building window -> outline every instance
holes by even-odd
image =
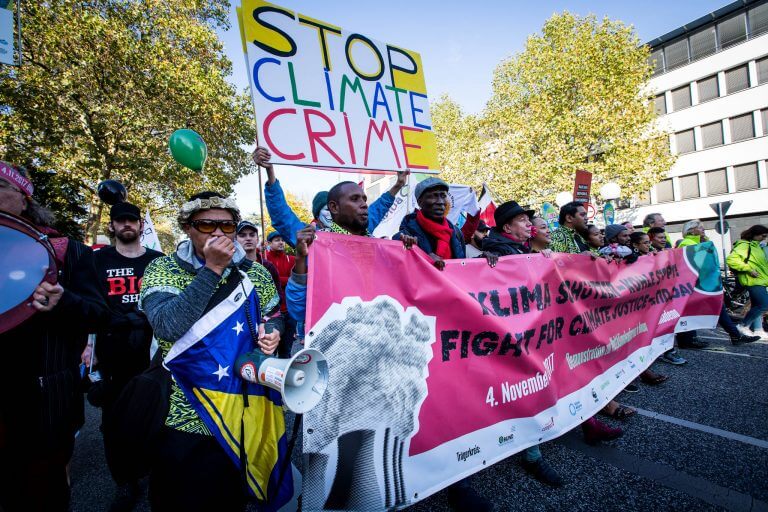
[[[749,87],[749,77],[747,65],[743,65],[736,68],[726,71],[725,74],[727,94],[731,94]]]
[[[719,169],[717,170],[709,171],[705,173],[707,188],[707,192],[709,196],[728,193],[726,169]]]
[[[757,61],[756,63],[758,79],[758,84],[763,84],[768,82],[768,56]],[[768,7],[768,3],[763,5],[766,5],[764,6]]]
[[[672,110],[676,111],[686,107],[690,107],[692,103],[691,102],[690,85],[685,86],[672,91]]]
[[[690,175],[679,177],[680,182],[681,198],[682,199],[698,198],[700,195],[699,183],[697,174]]]
[[[689,39],[690,43],[691,60],[693,60],[712,54],[716,52],[716,36],[715,27],[712,26],[695,33],[691,35]]]
[[[722,124],[721,120],[701,127],[702,139],[702,144],[703,148],[708,148],[721,145],[724,143],[723,136]]]
[[[654,109],[657,115],[667,114],[665,96],[664,94],[659,94],[654,99]]]
[[[699,101],[700,103],[719,97],[719,92],[718,83],[716,75],[702,79],[697,82]]]
[[[735,117],[730,119],[731,137],[732,142],[736,142],[754,137],[755,135],[753,117],[752,113],[750,113]]]
[[[768,109],[762,109],[761,113],[763,132],[764,135],[768,136]]]
[[[683,39],[665,46],[664,51],[666,70],[669,70],[687,63],[689,59],[688,48],[688,39]]]
[[[677,154],[682,154],[689,153],[695,151],[694,134],[693,128],[685,131],[676,133],[675,135]]]
[[[750,37],[754,37],[760,34],[768,31],[768,3],[763,3],[763,4],[749,10],[749,27]]]
[[[651,204],[650,197],[650,193],[648,192],[642,192],[636,199],[636,205],[640,206],[645,205],[649,205]]]
[[[673,188],[672,179],[666,179],[656,185],[656,194],[658,203],[669,202],[674,201],[674,193]]]
[[[652,51],[649,57],[649,64],[651,65],[653,74],[665,71],[664,70],[663,52],[661,48],[656,50]]]
[[[740,191],[753,190],[759,188],[758,170],[757,163],[751,163],[749,164],[740,165],[734,167],[735,182],[736,186],[736,191]]]
[[[719,35],[721,49],[724,49],[745,40],[746,38],[746,13],[742,13],[725,20],[717,24],[717,28]]]

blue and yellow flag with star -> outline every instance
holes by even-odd
[[[280,483],[280,474],[287,454],[287,443],[281,397],[278,391],[240,379],[234,363],[239,355],[254,349],[255,345],[248,326],[247,310],[253,320],[255,329],[260,320],[259,301],[252,283],[244,276],[241,284],[224,300],[199,319],[183,337],[176,341],[163,362],[194,409],[234,463],[243,472],[249,490],[262,506],[261,511],[277,510],[292,500],[294,492],[292,470],[290,462]]]

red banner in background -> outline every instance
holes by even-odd
[[[674,332],[716,326],[722,299],[716,254],[711,243],[639,258],[633,265],[610,263],[579,255],[525,255],[502,258],[494,269],[483,260],[449,260],[441,273],[421,250],[406,251],[396,242],[320,233],[312,249],[307,320],[307,344],[324,352],[329,360],[330,382],[326,399],[306,416],[305,451],[309,461],[304,494],[312,508],[377,510],[407,506],[462,478],[527,447],[561,435],[593,415],[672,345]],[[335,471],[326,471],[330,463],[336,464]]]
[[[591,198],[591,191],[592,175],[590,172],[583,170],[576,170],[573,196],[575,201],[579,201],[589,203]]]

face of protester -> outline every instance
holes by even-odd
[[[424,191],[418,200],[419,207],[424,215],[429,219],[440,223],[445,217],[448,199],[448,192],[443,188],[439,187],[435,187]]]
[[[359,185],[352,183],[342,186],[338,201],[328,201],[328,208],[335,223],[344,228],[354,232],[364,232],[368,226],[368,211],[367,196]]]
[[[650,240],[648,236],[644,235],[637,243],[633,244],[635,249],[642,255],[648,254],[650,251]]]
[[[531,221],[527,214],[521,213],[514,217],[503,226],[503,231],[520,241],[524,241],[530,238],[532,225]]]
[[[768,237],[768,233],[766,233],[759,235],[755,235],[753,238],[754,241],[761,242],[767,239]]]
[[[700,225],[690,230],[689,234],[698,236],[702,236],[706,233],[705,232],[703,225]]]
[[[574,230],[580,233],[585,232],[588,221],[587,217],[588,215],[586,210],[583,206],[579,206],[575,215],[573,217],[569,216],[565,219],[571,218],[570,225]]]
[[[604,244],[604,236],[597,227],[591,226],[588,232],[587,241],[590,246],[594,248],[601,248]]]
[[[273,237],[269,244],[269,247],[271,251],[279,252],[283,252],[285,248],[285,244],[281,236],[277,236]]]
[[[621,232],[614,238],[616,242],[621,245],[628,246],[630,245],[630,236],[629,231],[625,230]]]
[[[0,180],[0,210],[20,217],[26,208],[26,196],[18,187],[4,180]]]
[[[474,245],[479,249],[482,245],[482,241],[487,235],[488,237],[488,231],[484,231],[476,230],[473,236]]]
[[[225,234],[218,225],[212,233],[207,234],[201,232],[192,226],[192,222],[205,220],[218,221],[227,221],[236,222],[232,213],[225,209],[215,208],[206,210],[199,211],[192,215],[188,224],[183,226],[183,230],[191,240],[198,257],[203,257],[204,253],[203,249],[208,241],[210,239],[223,236],[233,240],[235,239],[235,233]]]
[[[246,252],[246,253],[250,253],[258,249],[258,232],[252,228],[244,227],[237,235],[237,239]]]
[[[662,215],[656,215],[653,222],[650,227],[659,227],[663,228],[666,226],[666,222]]]
[[[120,218],[111,220],[110,225],[109,223],[110,230],[119,241],[125,244],[130,244],[136,241],[140,235],[142,227],[142,221],[130,218]]]
[[[551,242],[550,231],[549,227],[544,219],[540,217],[536,217],[531,221],[533,226],[535,229],[535,235],[533,239],[538,242],[548,244]]]
[[[627,222],[621,225],[626,228],[628,234],[630,234],[634,232],[634,227],[631,222]]]
[[[662,232],[663,233],[655,233],[651,239],[651,246],[658,250],[663,250],[666,245],[666,234]]]

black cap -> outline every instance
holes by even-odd
[[[125,202],[118,202],[110,208],[110,220],[124,219],[141,220],[141,216],[139,208],[132,204]]]
[[[503,225],[510,221],[511,219],[520,214],[526,214],[531,220],[535,212],[532,210],[527,210],[522,207],[515,201],[509,201],[500,205],[494,212],[494,218],[497,228],[501,229]]]
[[[272,231],[267,237],[267,241],[270,242],[275,238],[277,237],[281,237],[282,239],[282,235],[278,232],[276,231]]]
[[[248,228],[252,229],[258,233],[258,229],[256,225],[250,221],[244,220],[237,225],[236,233],[237,231],[238,235],[242,230]]]
[[[486,232],[490,230],[490,226],[487,225],[485,221],[481,220],[480,220],[477,228],[476,231]]]

